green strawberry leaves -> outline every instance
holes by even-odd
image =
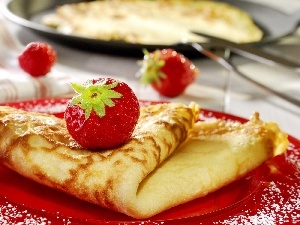
[[[114,101],[111,99],[117,98],[121,98],[122,94],[117,92],[113,90],[119,83],[116,81],[110,84],[106,84],[106,79],[97,81],[95,84],[92,80],[88,80],[84,85],[73,83],[71,84],[73,88],[78,95],[72,98],[70,105],[77,105],[84,109],[85,113],[85,118],[88,119],[93,109],[99,117],[105,117],[105,106],[112,107],[115,105]]]
[[[141,68],[140,72],[142,75],[140,79],[141,82],[145,84],[149,84],[156,83],[157,85],[161,85],[161,79],[165,79],[167,75],[160,70],[165,64],[164,60],[160,58],[160,50],[154,51],[154,56],[150,58],[150,54],[146,49],[142,49],[145,56],[144,60],[143,60],[139,62],[142,67]]]

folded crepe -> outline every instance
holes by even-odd
[[[177,103],[150,105],[141,109],[141,115],[135,130],[130,140],[120,148],[97,151],[91,151],[83,148],[76,143],[68,133],[63,120],[47,114],[28,112],[4,106],[0,108],[0,163],[28,178],[42,184],[64,192],[83,200],[123,213],[135,218],[148,218],[170,208],[205,195],[245,175],[273,156],[284,152],[288,144],[287,135],[274,123],[263,123],[256,112],[248,123],[244,124],[219,120],[208,122],[198,121],[199,111],[199,106],[193,102],[188,106]]]

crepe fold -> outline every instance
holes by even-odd
[[[83,200],[123,213],[135,218],[148,218],[170,208],[205,195],[241,177],[275,155],[283,153],[288,143],[286,134],[274,123],[265,123],[260,120],[257,113],[247,124],[230,123],[220,120],[212,122],[197,122],[200,108],[197,104],[192,103],[188,106],[177,103],[150,105],[141,109],[141,115],[133,135],[129,142],[118,148],[98,151],[83,150],[70,136],[66,130],[64,120],[49,115],[18,110],[8,107],[0,107],[0,162],[6,166],[26,177],[40,183],[64,192]]]

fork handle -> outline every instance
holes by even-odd
[[[184,43],[187,45],[193,47],[193,48],[207,57],[215,61],[224,67],[228,70],[233,72],[235,73],[246,80],[252,83],[266,91],[282,99],[299,107],[300,107],[300,100],[298,100],[289,96],[284,94],[284,93],[277,91],[261,83],[256,81],[243,73],[230,61],[204,48],[198,43],[194,42],[189,42],[191,43]]]

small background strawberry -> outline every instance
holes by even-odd
[[[83,85],[73,84],[73,87],[78,94],[69,102],[65,111],[65,119],[67,128],[72,137],[83,147],[91,149],[99,149],[116,147],[126,142],[131,136],[138,120],[140,109],[138,100],[131,88],[126,83],[110,78],[101,78],[96,80],[89,80]]]
[[[18,59],[20,67],[26,72],[32,76],[36,77],[45,75],[50,71],[52,67],[55,63],[57,59],[56,51],[48,44],[44,42],[33,42],[28,44],[24,50],[21,55],[19,55]]]
[[[199,70],[193,65],[191,61],[181,54],[172,49],[165,49],[161,50],[157,50],[151,53],[144,51],[145,56],[142,62],[142,67],[140,71],[141,75],[141,82],[147,84],[151,84],[153,88],[161,94],[168,97],[174,97],[179,95],[183,93],[187,86],[188,86],[196,80]]]

